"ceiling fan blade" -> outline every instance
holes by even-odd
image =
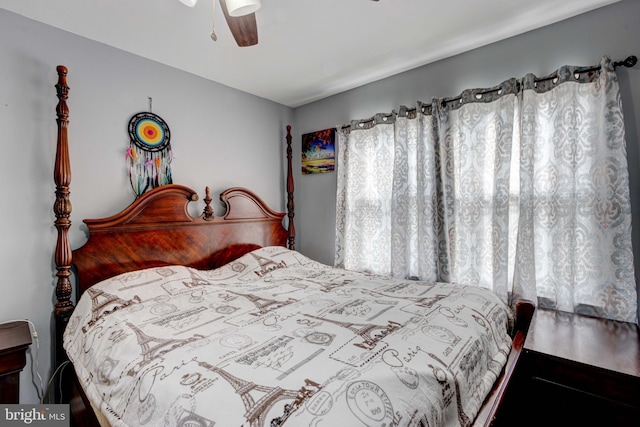
[[[196,4],[198,0],[179,0],[180,2],[189,7],[194,7]]]
[[[237,17],[233,17],[229,15],[225,0],[220,0],[222,10],[228,25],[239,47],[243,47],[252,46],[258,44],[258,33],[255,13]]]

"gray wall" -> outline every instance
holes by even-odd
[[[35,22],[0,9],[0,119],[2,158],[0,177],[3,187],[0,214],[0,272],[0,321],[26,318],[34,322],[39,336],[39,370],[46,384],[50,374],[50,323],[54,286],[53,254],[56,238],[53,209],[54,195],[53,171],[56,140],[55,108],[57,101],[54,85],[57,80],[56,65],[61,64],[69,68],[70,148],[73,176],[71,184],[72,222],[70,236],[73,247],[79,247],[86,239],[81,219],[111,216],[134,200],[125,166],[125,151],[128,146],[127,124],[132,114],[148,110],[148,96],[153,98],[152,110],[168,122],[172,135],[174,180],[199,192],[201,201],[194,203],[195,216],[202,211],[205,185],[210,187],[214,195],[231,186],[244,186],[252,189],[275,209],[285,210],[284,190],[285,126],[292,123],[292,109]],[[35,367],[36,343],[30,347],[27,366],[21,377],[21,402],[30,404],[38,401],[31,371]],[[251,117],[251,126],[246,125],[246,117]]]
[[[616,60],[632,54],[640,55],[640,1],[626,0],[551,26],[373,83],[293,110],[29,20],[0,9],[0,123],[3,160],[0,177],[5,182],[0,220],[0,268],[4,275],[0,283],[0,322],[23,317],[35,322],[40,342],[39,369],[46,383],[50,374],[50,320],[54,290],[53,254],[56,237],[52,207],[54,199],[53,168],[56,135],[55,104],[56,65],[63,64],[69,68],[70,145],[73,173],[71,192],[73,226],[70,235],[74,249],[87,239],[80,219],[106,217],[127,206],[133,199],[125,171],[124,154],[128,141],[126,126],[131,115],[148,109],[148,97],[153,97],[153,111],[165,118],[171,129],[175,160],[173,166],[174,180],[203,193],[205,185],[215,194],[230,186],[248,186],[274,208],[284,210],[284,126],[292,123],[294,135],[294,161],[300,162],[300,135],[363,118],[437,96],[454,96],[466,88],[492,86],[510,77],[520,77],[530,72],[543,76],[564,64],[597,64],[604,53]],[[296,165],[296,212],[297,250],[326,264],[334,263],[335,173],[302,176]],[[638,137],[640,133],[640,66],[633,69],[618,69],[626,120],[635,224],[640,216],[640,184]],[[37,401],[33,372],[36,347],[32,345],[21,381],[21,401],[29,404]],[[252,126],[239,125],[245,116],[252,116]],[[639,229],[634,230],[634,244],[640,248]],[[202,209],[202,202],[196,202],[194,215]]]
[[[366,119],[379,112],[389,112],[403,105],[415,107],[417,101],[430,102],[433,97],[449,97],[458,95],[463,89],[490,87],[512,77],[521,77],[530,72],[543,77],[563,65],[597,65],[603,55],[609,55],[614,61],[623,59],[630,55],[640,56],[640,1],[627,0],[536,30],[354,89],[296,109],[294,141],[299,141],[302,134],[348,123],[353,119]],[[296,209],[298,250],[310,257],[325,263],[334,264],[336,174],[302,175],[298,166],[296,171]],[[639,145],[640,125],[640,64],[631,69],[622,67],[617,69],[621,89],[627,139],[631,186],[636,271],[640,272],[640,159]],[[296,144],[293,159],[300,159],[300,144]]]

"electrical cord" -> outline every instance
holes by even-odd
[[[47,390],[48,403],[51,404],[51,385],[55,378],[58,372],[61,378],[65,367],[71,362],[67,360],[60,364],[53,373],[48,383]],[[59,396],[62,396],[62,381],[60,381],[59,386]],[[44,394],[41,403],[44,404]]]
[[[9,320],[0,322],[0,325],[16,322],[27,322],[30,327],[31,335],[34,340],[36,345],[35,364],[35,373],[39,380],[40,386],[39,391],[36,386],[38,397],[41,401],[44,399],[44,383],[39,371],[39,341],[37,331],[35,326],[33,322],[27,319],[16,319],[14,320]]]

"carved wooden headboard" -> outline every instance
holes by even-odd
[[[201,269],[212,269],[223,265],[257,248],[267,246],[287,246],[288,231],[282,225],[284,214],[273,211],[255,194],[245,188],[232,188],[222,193],[221,199],[227,206],[225,216],[214,216],[208,187],[205,196],[206,207],[201,216],[194,218],[188,212],[188,203],[199,199],[194,191],[184,186],[172,184],[158,187],[145,193],[126,209],[111,217],[102,219],[84,220],[89,230],[89,240],[81,247],[73,251],[73,263],[76,268],[78,280],[77,289],[80,294],[93,284],[118,274],[146,268],[167,265],[184,265]]]

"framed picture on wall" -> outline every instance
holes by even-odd
[[[312,174],[329,172],[334,171],[335,159],[335,139],[336,127],[301,135],[302,136],[302,174]]]

